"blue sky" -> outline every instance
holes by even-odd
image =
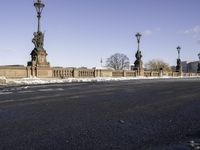
[[[100,59],[103,58],[104,63],[109,56],[115,53],[125,53],[130,59],[132,64],[135,59],[135,53],[137,49],[137,45],[135,35],[136,32],[141,32],[143,36],[141,40],[141,47],[144,63],[152,59],[161,59],[172,65],[176,64],[177,53],[176,48],[179,44],[182,47],[181,52],[181,60],[193,61],[198,60],[197,54],[200,52],[200,15],[199,11],[200,5],[200,0],[42,0],[46,5],[42,15],[41,25],[42,31],[45,31],[45,48],[48,54],[48,60],[52,66],[79,67],[84,66],[89,67],[100,66]],[[34,46],[31,41],[33,37],[33,32],[37,30],[37,21],[35,9],[33,6],[33,0],[1,0],[0,10],[1,26],[0,30],[1,34],[0,39],[1,43],[0,48],[0,65],[19,64],[25,65],[30,59],[30,53]]]

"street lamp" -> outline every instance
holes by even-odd
[[[134,36],[136,36],[138,45],[138,52],[140,50],[139,43],[140,45],[140,40],[142,35],[139,33],[138,33]]]
[[[138,48],[135,55],[136,59],[134,63],[134,67],[133,70],[141,71],[143,69],[143,65],[142,60],[141,61],[142,55],[140,49],[140,40],[142,35],[139,33],[138,33],[135,35],[137,39]]]
[[[38,24],[38,31],[33,34],[34,36],[32,40],[32,41],[35,46],[31,53],[31,58],[32,58],[30,62],[28,62],[28,66],[30,66],[32,67],[32,71],[31,75],[36,76],[37,76],[37,71],[36,73],[35,68],[40,67],[49,67],[50,65],[46,58],[47,57],[47,53],[43,46],[44,46],[44,32],[43,34],[40,30],[40,22],[41,16],[43,9],[45,6],[46,5],[42,3],[42,0],[35,0],[34,5],[35,8],[37,12]]]
[[[199,60],[200,63],[200,53],[198,54]]]
[[[200,52],[198,55],[199,59],[198,68],[197,69],[197,73],[200,73]]]
[[[35,9],[36,8],[38,20],[38,34],[40,31],[40,22],[41,14],[43,10],[44,6],[45,8],[45,4],[43,4],[41,0],[37,0],[34,4]]]
[[[181,61],[180,56],[181,47],[179,46],[175,49],[177,49],[178,55],[177,64],[176,68],[176,72],[177,72],[181,73],[182,71]]]
[[[179,45],[177,48],[178,55],[178,59],[180,59],[180,55],[181,47]]]
[[[101,62],[101,66],[102,68],[103,60],[103,59],[101,57],[100,64]]]

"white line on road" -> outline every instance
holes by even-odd
[[[12,94],[14,92],[0,92],[0,95],[5,95]]]
[[[55,89],[40,89],[37,91],[42,92],[57,91],[64,91],[64,89],[62,88],[57,88]]]
[[[31,93],[35,91],[19,91],[18,93],[22,94],[25,93]]]
[[[40,89],[36,91],[43,92],[54,91],[54,89]]]
[[[14,100],[3,100],[5,101],[0,101],[0,104],[12,102],[14,102]]]

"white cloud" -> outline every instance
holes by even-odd
[[[186,30],[180,33],[187,35],[190,35],[195,39],[198,44],[200,44],[200,26],[198,25],[197,25],[192,28]]]
[[[162,29],[158,27],[154,29],[151,29],[153,30],[148,29],[142,32],[142,35],[146,36],[150,36],[154,33],[156,32],[160,32],[161,30]]]
[[[143,33],[144,36],[149,36],[153,34],[153,31],[151,30],[145,30]]]
[[[190,29],[185,30],[183,33],[186,34],[195,34],[193,35],[198,34],[200,34],[200,25],[199,27],[198,25]]]

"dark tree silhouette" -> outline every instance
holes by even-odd
[[[113,55],[108,58],[107,57],[106,66],[112,68],[116,70],[122,70],[130,68],[129,67],[129,62],[130,64],[129,59],[126,55],[119,53],[117,53]]]

